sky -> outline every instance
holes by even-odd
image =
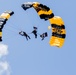
[[[11,10],[14,11],[14,15],[12,15],[10,19],[8,21],[3,30],[3,42],[2,40],[0,48],[1,50],[3,46],[1,46],[4,45],[6,45],[7,46],[6,51],[3,49],[4,51],[6,53],[2,55],[5,57],[0,58],[0,65],[2,65],[3,66],[4,64],[10,73],[7,74],[6,72],[0,75],[76,75],[76,46],[75,42],[76,36],[76,17],[75,18],[76,11],[75,9],[76,5],[76,1],[74,0],[39,0],[0,0],[0,14],[7,10]],[[50,7],[50,8],[56,16],[61,16],[65,24],[66,32],[66,37],[65,42],[62,48],[60,48],[52,46],[49,45],[49,42],[52,32],[51,30],[48,30],[48,26],[50,25],[49,21],[47,21],[41,20],[36,12],[33,8],[29,9],[26,11],[25,11],[21,8],[21,4],[25,3],[23,2],[39,2]],[[37,26],[38,28],[38,33],[41,34],[44,32],[48,32],[48,37],[44,38],[46,39],[42,41],[38,34],[38,39],[35,39],[33,34],[31,34],[29,33],[33,30],[33,26]],[[29,36],[32,38],[27,41],[26,38],[19,35],[18,32],[22,30],[25,31],[29,34]],[[10,66],[10,71],[7,67]],[[8,49],[8,53],[6,56],[7,51]],[[1,69],[1,66],[0,67]]]

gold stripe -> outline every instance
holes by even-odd
[[[0,37],[2,37],[2,32],[0,32]]]
[[[49,20],[51,24],[56,24],[62,26],[60,25],[64,25],[64,24],[63,20],[59,17],[55,17],[57,16],[54,17],[50,19]]]
[[[6,13],[2,13],[1,16],[3,18],[9,19],[10,18],[10,14]]]
[[[52,10],[47,11],[41,10],[38,12],[38,16],[39,15],[43,14],[50,15],[52,14]]]
[[[52,46],[62,47],[64,43],[64,41],[65,39],[52,36],[50,39],[49,44]]]
[[[39,6],[37,5],[41,5],[37,2],[33,4],[33,8],[34,6],[35,8]]]

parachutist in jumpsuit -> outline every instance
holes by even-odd
[[[37,27],[33,27],[34,30],[32,32],[35,36],[36,39],[37,37]]]
[[[44,40],[44,38],[48,36],[47,32],[44,33],[39,36],[43,39],[42,40]]]
[[[19,35],[25,36],[28,41],[28,38],[31,39],[29,35],[28,37],[28,34],[26,32],[22,31],[18,33],[21,34]]]

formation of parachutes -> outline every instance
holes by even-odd
[[[21,5],[21,6],[25,11],[30,8],[33,7],[37,12],[40,17],[40,19],[44,19],[45,21],[49,20],[50,23],[52,28],[52,35],[50,39],[49,44],[52,46],[62,47],[64,43],[66,35],[66,33],[64,23],[61,17],[57,16],[54,16],[54,14],[50,8],[45,5],[42,4],[38,2],[27,2]],[[2,38],[2,30],[4,26],[5,25],[7,20],[8,20],[10,16],[14,14],[14,12],[12,11],[6,11],[0,15],[0,38]]]

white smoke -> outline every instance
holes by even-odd
[[[4,56],[8,55],[8,46],[3,44],[0,44],[0,59],[3,55]]]
[[[7,54],[8,56],[8,46],[4,44],[0,44],[0,75],[10,75],[10,67],[8,63],[5,59],[3,60],[2,60],[4,56],[5,58]]]
[[[4,61],[3,63],[1,60],[0,65],[0,75],[10,75],[10,67],[8,63],[9,62]]]

